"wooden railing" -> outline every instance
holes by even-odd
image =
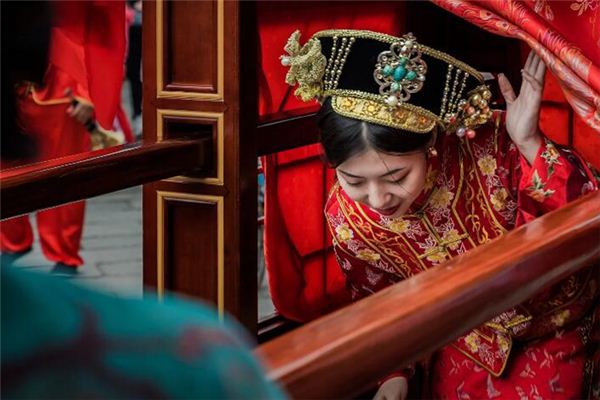
[[[277,113],[265,116],[260,120],[257,129],[257,155],[261,156],[291,149],[318,142],[318,131],[316,128],[316,120],[315,107],[308,107],[303,109]]]
[[[177,175],[203,167],[212,149],[210,138],[171,140],[148,144],[138,143],[114,147],[92,153],[84,153],[12,169],[3,170],[0,175],[0,197],[2,201],[0,212],[0,219],[12,217],[37,210],[91,197]]]
[[[503,311],[524,301],[543,288],[600,259],[600,192],[595,192],[513,231],[498,239],[475,249],[440,266],[397,284],[325,317],[321,318],[260,346],[255,353],[266,362],[270,379],[279,381],[293,398],[347,398],[361,393],[380,378],[405,364],[418,360],[473,328],[487,321]]]

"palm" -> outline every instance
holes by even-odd
[[[523,79],[521,87],[518,96],[516,96],[510,83],[506,77],[502,75],[499,80],[500,89],[506,101],[507,106],[506,119],[506,128],[513,141],[518,144],[525,143],[538,136],[538,124],[545,71],[545,66],[542,60],[532,51],[529,55],[522,71]]]

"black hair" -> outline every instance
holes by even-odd
[[[330,98],[326,98],[317,116],[317,123],[320,130],[320,139],[326,160],[331,167],[335,168],[351,157],[370,149],[389,154],[399,154],[411,152],[425,148],[431,139],[432,133],[417,133],[389,127],[343,116],[335,112],[332,107]]]

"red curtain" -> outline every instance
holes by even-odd
[[[572,135],[567,142],[581,152],[587,160],[600,168],[600,71],[600,0],[576,0],[560,1],[536,0],[430,0],[435,4],[472,23],[493,33],[522,40],[542,57],[550,71],[544,94],[544,105],[541,117],[541,125],[554,140],[561,126],[563,136],[566,128]],[[559,104],[569,102],[577,117],[573,119],[568,109]],[[562,92],[556,90],[558,85]]]

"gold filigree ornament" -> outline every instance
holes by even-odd
[[[468,93],[467,99],[461,99],[455,112],[447,112],[443,117],[443,121],[446,126],[446,133],[449,134],[455,132],[457,136],[461,137],[465,136],[470,139],[475,137],[475,128],[486,123],[490,119],[493,114],[488,104],[492,96],[489,88],[485,85],[480,85]]]
[[[423,86],[427,69],[427,64],[421,58],[422,54],[415,37],[410,32],[390,45],[390,50],[382,52],[378,55],[377,61],[374,72],[374,78],[379,86],[379,93],[384,96],[384,103],[393,108],[409,100],[412,94],[418,92]]]
[[[297,83],[298,87],[295,92],[295,95],[305,102],[320,96],[323,90],[322,81],[325,71],[327,60],[321,51],[321,42],[316,38],[312,38],[302,47],[299,41],[301,35],[299,30],[295,30],[289,38],[284,49],[288,54],[280,57],[281,62],[283,66],[290,67],[286,77],[286,83],[293,86]]]

